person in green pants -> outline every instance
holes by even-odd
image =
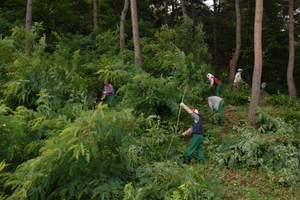
[[[213,86],[217,87],[215,89],[215,95],[220,95],[220,92],[222,85],[221,81],[215,77],[210,73],[209,72],[206,76],[207,78],[210,82],[209,88],[213,87]]]
[[[223,126],[224,124],[224,119],[223,108],[225,104],[225,101],[221,98],[217,96],[209,96],[211,97],[205,96],[204,99],[206,101],[208,101],[208,104],[210,108],[212,111],[216,111],[220,114],[219,119],[219,125]]]
[[[192,126],[187,130],[183,133],[180,135],[185,136],[191,134],[192,134],[192,137],[185,155],[184,164],[190,164],[192,156],[195,151],[197,152],[198,158],[200,164],[204,165],[205,157],[204,159],[203,147],[204,141],[202,123],[200,116],[198,115],[199,113],[197,109],[191,109],[182,102],[180,104],[181,108],[182,107],[191,115],[193,119]]]

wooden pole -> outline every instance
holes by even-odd
[[[175,136],[176,134],[177,136],[177,133],[179,122],[181,110],[181,108],[180,106],[178,115],[177,120],[177,124],[175,130],[175,135],[174,133],[172,138],[166,154],[165,158],[167,158],[171,145]],[[181,102],[183,102],[187,89],[188,85],[186,85],[184,90],[184,94],[183,94]]]

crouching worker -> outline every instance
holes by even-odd
[[[217,96],[212,96],[210,97],[206,95],[205,97],[204,95],[204,100],[207,101],[209,106],[212,111],[217,111],[219,114],[219,125],[222,126],[224,125],[224,119],[223,108],[225,104],[225,101],[221,98]]]
[[[192,156],[195,151],[197,152],[198,158],[200,164],[204,164],[204,156],[203,149],[204,139],[203,134],[202,123],[201,119],[198,114],[199,114],[198,110],[196,109],[192,109],[192,110],[182,102],[180,105],[182,107],[191,115],[193,119],[192,126],[187,130],[183,133],[180,135],[185,136],[191,134],[192,134],[192,137],[187,150],[185,157],[184,163],[186,164],[190,164]]]

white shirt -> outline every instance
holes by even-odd
[[[242,81],[241,74],[241,72],[237,72],[235,76],[234,83],[237,83]]]

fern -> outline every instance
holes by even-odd
[[[152,165],[145,165],[141,167],[137,170],[137,176],[140,180],[134,187],[134,183],[128,183],[125,187],[125,199],[171,199],[172,196],[175,196],[179,199],[204,199],[209,197],[216,199],[221,199],[217,192],[218,188],[218,184],[212,181],[206,180],[202,174],[204,170],[198,167],[192,168],[194,167],[184,168],[180,167],[177,163],[163,162],[157,162]]]
[[[275,135],[274,133],[269,134],[265,133],[262,135],[256,132],[255,129],[243,128],[240,135],[234,136],[230,138],[226,138],[221,145],[215,145],[215,151],[212,157],[218,164],[227,166],[233,168],[238,166],[249,167],[267,167],[277,173],[283,170],[290,170],[294,172],[292,176],[297,177],[299,172],[295,169],[299,168],[300,162],[300,151],[298,147],[297,143],[292,135],[283,135],[279,133]],[[293,178],[295,181],[292,183],[295,184],[298,179]],[[287,180],[289,179],[284,178],[286,180],[290,183],[292,182]]]

